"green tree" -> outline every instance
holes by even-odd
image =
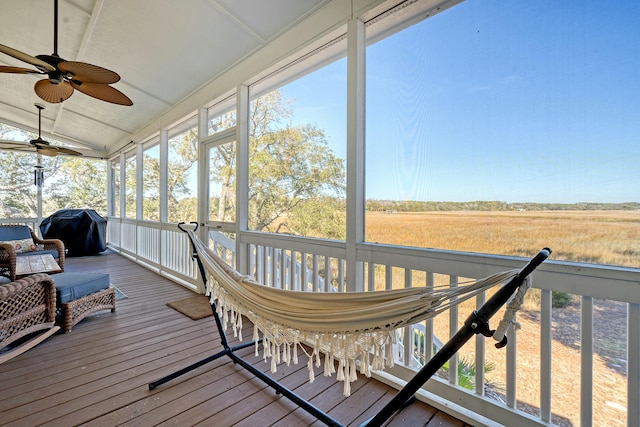
[[[60,172],[56,176],[56,182],[51,184],[48,188],[48,198],[52,203],[53,211],[63,208],[87,208],[96,210],[100,215],[107,215],[106,161],[98,159],[88,159],[77,157],[60,158]]]
[[[217,198],[210,199],[210,219],[220,221],[234,221],[235,217],[235,182],[236,160],[236,143],[228,143],[219,146],[214,149],[211,156],[210,167],[210,181],[217,182],[220,186],[220,193]]]
[[[197,161],[198,152],[197,147],[197,128],[192,128],[172,138],[169,142],[169,153],[167,178],[168,198],[168,220],[172,222],[189,221],[197,219],[197,205],[187,200],[182,200],[189,196],[196,197],[196,195],[191,193],[189,186],[189,173],[192,167],[194,167]]]
[[[287,223],[290,228],[297,231],[297,233],[306,236],[345,240],[345,219],[346,208],[344,199],[339,199],[324,196],[326,197],[311,198],[304,200],[295,206],[293,209],[292,215],[288,217]]]
[[[313,124],[294,126],[288,122],[292,116],[293,102],[283,98],[280,92],[276,90],[253,101],[251,105],[250,123],[249,172],[249,227],[260,231],[281,232],[325,238],[344,239],[346,234],[344,196],[346,183],[344,160],[335,156],[328,145],[326,136],[323,131]],[[233,142],[216,147],[211,153],[209,180],[219,185],[220,191],[219,195],[210,195],[210,218],[220,221],[231,221],[235,218],[236,166],[236,147]],[[209,124],[215,128],[226,129],[235,124],[235,113],[228,113],[218,117]]]
[[[147,220],[156,221],[160,221],[160,162],[158,157],[154,155],[150,155],[145,152],[143,159],[144,170],[143,173],[143,219]]]
[[[137,187],[136,183],[137,179],[137,167],[136,158],[135,155],[126,159],[125,164],[125,186],[122,190],[125,194],[125,214],[126,218],[137,219]]]
[[[345,173],[344,160],[335,156],[329,146],[324,132],[315,125],[310,124],[293,126],[288,122],[292,115],[292,102],[283,99],[279,91],[274,91],[253,101],[251,107],[250,121],[249,174],[249,219],[251,228],[266,231],[286,231],[294,234],[317,235],[323,237],[344,238],[346,228],[344,211],[340,201],[345,198]]]
[[[43,215],[47,216],[59,209],[66,208],[84,207],[96,209],[100,214],[106,214],[106,161],[62,156],[51,157],[41,156],[41,164],[43,168],[45,180],[43,190]],[[0,217],[26,217],[35,218],[37,214],[37,189],[34,184],[34,166],[38,163],[36,154],[5,150],[0,150],[0,161],[2,165],[0,169]],[[30,133],[0,123],[0,139],[13,139],[28,140],[36,136]]]
[[[34,185],[34,177],[33,173],[36,162],[36,158],[34,154],[6,151],[2,150],[0,153],[0,161],[3,165],[0,169],[0,215],[3,217],[37,217],[36,187]]]

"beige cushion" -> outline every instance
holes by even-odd
[[[37,250],[37,246],[35,244],[32,238],[23,239],[6,241],[3,243],[8,243],[14,247],[17,253],[22,253],[29,252]]]

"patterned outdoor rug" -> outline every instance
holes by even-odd
[[[213,315],[212,310],[209,302],[209,298],[203,295],[197,295],[192,297],[187,298],[167,303],[166,305],[179,312],[194,320],[197,320],[208,317]]]

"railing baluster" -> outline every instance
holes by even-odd
[[[302,252],[301,255],[301,283],[302,289],[303,291],[307,291],[309,290],[308,283],[307,262],[307,256],[306,252]]]
[[[426,349],[425,356],[425,360],[429,360],[433,357],[434,351],[433,347],[434,345],[434,323],[433,318],[428,318],[425,323],[425,345]],[[426,272],[426,287],[432,289],[434,288],[435,279],[435,275],[431,272]]]
[[[640,396],[640,304],[628,303],[627,308],[627,373],[628,382],[627,386],[628,390],[627,397],[627,426],[640,426]]]
[[[485,380],[484,370],[485,362],[485,344],[486,338],[481,334],[477,334],[475,338],[476,351],[475,360],[476,371],[475,378],[475,393],[481,396],[484,396]],[[476,307],[480,307],[486,302],[486,293],[483,292],[476,297]]]
[[[459,317],[457,304],[453,304],[449,310],[449,329],[450,337],[454,336],[458,330],[458,317]],[[458,385],[458,365],[459,357],[457,353],[449,359],[449,381],[451,384]],[[455,288],[459,279],[458,276],[450,275],[450,287]],[[457,298],[452,296],[451,301],[455,301]]]
[[[345,291],[345,285],[344,280],[345,282],[344,267],[344,260],[340,259],[338,259],[338,281],[339,285],[338,289],[340,293]]]
[[[369,262],[368,265],[368,291],[375,291],[375,265],[373,262]]]
[[[414,329],[410,326],[406,326],[403,329],[404,338],[403,336],[404,346],[404,350],[403,359],[405,366],[412,367],[411,359],[416,349],[415,348]],[[412,288],[412,270],[407,268],[404,275],[405,285],[406,288]],[[418,347],[420,342],[418,338]]]
[[[266,278],[266,261],[267,257],[266,256],[267,248],[260,244],[258,253],[259,257],[257,260],[258,264],[258,281],[266,285],[268,284]]]
[[[248,244],[248,259],[247,266],[248,270],[246,273],[256,278],[258,277],[256,267],[257,249],[256,245],[252,244]]]
[[[392,266],[388,265],[385,265],[385,290],[389,290],[393,288],[393,273]]]
[[[312,274],[313,286],[313,291],[316,292],[320,291],[319,278],[319,262],[317,254],[312,256],[313,266]]]
[[[274,288],[280,288],[280,283],[281,270],[280,270],[282,250],[274,247],[272,250],[272,260],[271,264],[272,268],[272,279]]]
[[[290,269],[291,275],[291,284],[293,285],[293,289],[297,291],[301,290],[300,287],[300,276],[298,273],[298,266],[301,264],[298,264],[298,252],[294,251],[291,251],[291,265]]]
[[[325,265],[324,286],[324,292],[330,292],[332,291],[331,286],[331,269],[330,260],[329,256],[325,256],[324,259]]]
[[[293,270],[293,266],[295,251],[291,250],[287,256],[286,254],[286,261],[284,265],[284,271],[285,281],[287,284],[287,289],[295,290],[295,284],[293,280],[294,276],[292,272]]]
[[[516,368],[517,338],[517,333],[513,327],[508,329],[507,336],[508,342],[509,344],[506,349],[506,401],[508,407],[515,408],[516,406]]]
[[[550,290],[541,290],[541,319],[540,326],[541,330],[540,371],[540,401],[541,419],[546,422],[551,422],[551,384],[552,380],[551,376],[552,370],[552,298]]]
[[[580,357],[581,361],[580,412],[580,421],[581,425],[586,426],[592,425],[592,421],[593,410],[592,406],[593,396],[593,304],[593,297],[581,296],[581,338]]]
[[[263,274],[264,276],[263,283],[268,286],[272,286],[271,277],[271,264],[270,264],[272,257],[272,248],[269,246],[264,246],[263,249]]]

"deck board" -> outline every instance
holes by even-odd
[[[191,291],[119,255],[107,252],[101,255],[67,259],[65,271],[91,271],[109,272],[112,283],[127,295],[127,299],[117,301],[117,312],[96,313],[75,325],[70,334],[57,334],[25,353],[0,365],[0,426],[64,426],[79,425],[100,427],[124,425],[131,426],[295,426],[322,425],[309,414],[224,357],[199,368],[152,391],[148,391],[148,383],[221,350],[213,317],[194,321],[166,306],[167,302],[194,295]],[[299,365],[279,365],[277,373],[268,373],[284,385],[346,425],[358,425],[370,417],[395,394],[395,390],[373,379],[361,378],[352,385],[352,396],[346,400],[342,395],[342,383],[322,375],[321,368],[314,368],[316,380],[309,384],[305,354],[299,353]],[[421,402],[416,402],[405,409],[387,424],[396,426],[464,426],[461,422]],[[271,365],[254,356],[252,347],[240,351],[258,369],[267,373]],[[251,337],[251,325],[247,322],[242,335]],[[231,343],[237,343],[237,338],[229,337]]]

